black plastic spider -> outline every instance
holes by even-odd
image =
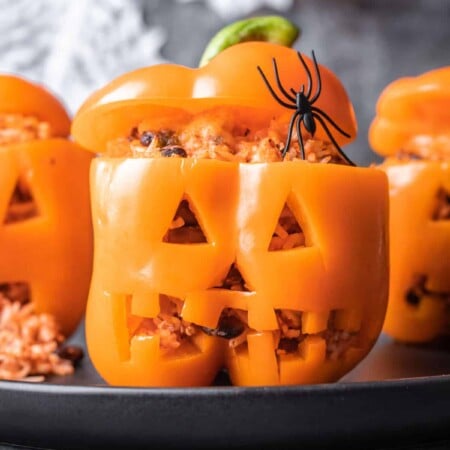
[[[317,82],[316,92],[312,95],[312,78],[311,73],[300,52],[296,52],[307,75],[308,84],[305,92],[305,86],[303,84],[298,92],[291,88],[289,93],[283,86],[280,79],[277,63],[275,58],[272,60],[276,83],[284,99],[279,96],[269,82],[269,81],[259,65],[257,68],[271,94],[279,104],[289,109],[295,110],[289,124],[287,139],[282,154],[283,160],[288,150],[292,137],[292,132],[295,124],[301,150],[302,158],[305,159],[305,151],[300,128],[302,123],[313,138],[316,130],[316,120],[321,124],[330,140],[338,152],[347,163],[351,165],[355,165],[345,154],[339,146],[329,129],[326,122],[330,123],[338,132],[347,137],[351,136],[343,130],[322,110],[314,106],[321,93],[322,86],[320,73],[314,52],[312,50],[312,57],[313,59]]]

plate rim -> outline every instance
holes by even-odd
[[[305,446],[342,445],[351,448],[370,448],[377,443],[385,446],[394,442],[406,443],[421,440],[450,439],[450,374],[375,381],[350,381],[308,385],[243,387],[233,386],[216,386],[192,388],[138,388],[134,387],[63,385],[48,383],[39,384],[16,381],[0,381],[0,441],[13,445],[26,445],[43,448],[126,448],[130,449],[147,448],[153,444],[156,448],[246,448],[289,448],[302,442]],[[92,420],[80,411],[87,410],[94,415]]]
[[[162,387],[150,386],[146,387],[130,386],[118,386],[94,384],[89,385],[73,384],[63,384],[51,382],[31,382],[11,380],[0,380],[0,392],[4,390],[34,392],[53,394],[75,394],[79,393],[102,394],[158,395],[178,396],[182,394],[197,395],[206,395],[216,391],[224,395],[236,395],[236,392],[247,394],[253,393],[258,394],[271,391],[281,394],[296,391],[312,392],[337,391],[399,388],[427,384],[450,384],[450,373],[425,376],[406,377],[367,381],[341,381],[311,384],[248,386],[210,386],[188,387]]]

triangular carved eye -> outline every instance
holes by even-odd
[[[9,203],[4,220],[4,224],[11,224],[21,222],[38,216],[39,212],[38,207],[34,198],[30,187],[27,181],[22,176],[17,182]]]
[[[434,209],[432,215],[432,219],[436,221],[446,220],[450,220],[450,192],[445,189],[442,186],[438,191],[436,195],[436,201]]]
[[[303,230],[288,204],[285,203],[279,218],[269,245],[269,251],[287,250],[298,247],[305,247],[305,235]]]
[[[163,238],[163,242],[181,244],[189,244],[206,243],[207,241],[206,237],[200,225],[194,212],[191,208],[187,200],[183,199],[179,205],[169,228]]]

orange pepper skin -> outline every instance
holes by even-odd
[[[65,336],[70,335],[78,325],[85,311],[92,266],[92,232],[89,190],[89,170],[92,154],[83,150],[76,144],[62,137],[52,138],[0,146],[0,218],[4,219],[16,184],[19,178],[27,182],[38,210],[36,217],[13,223],[3,224],[0,228],[0,283],[28,282],[31,292],[31,300],[38,312],[53,314]],[[7,113],[33,114],[43,120],[48,120],[57,133],[64,135],[70,130],[67,115],[57,100],[41,87],[11,76],[1,76],[0,81],[0,95],[6,94]],[[15,106],[9,90],[4,87],[14,88],[17,101]]]
[[[99,373],[111,384],[154,386],[197,386],[210,384],[220,367],[227,366],[234,385],[271,385],[326,382],[338,379],[364,357],[377,339],[383,322],[387,300],[387,208],[387,182],[385,174],[375,169],[289,162],[249,165],[212,160],[99,158],[93,162],[91,178],[95,244],[93,278],[86,318],[86,335],[90,356]],[[216,327],[222,310],[227,307],[237,308],[248,312],[248,324],[253,331],[247,336],[249,345],[230,349],[226,342],[198,331],[192,344],[184,344],[171,355],[159,349],[159,336],[132,336],[136,317],[155,317],[159,311],[160,293],[180,298],[184,301],[182,316],[186,320],[205,327]],[[349,350],[343,359],[329,360],[325,353],[325,339],[312,335],[302,343],[298,353],[276,358],[274,333],[278,326],[274,311],[279,308],[304,311],[303,329],[310,333],[318,333],[326,329],[330,311],[337,311],[336,328],[359,333],[358,346]],[[209,241],[204,244],[174,244],[161,242],[179,203],[187,196]],[[308,246],[286,251],[268,252],[268,246],[280,213],[286,200],[304,229]],[[233,262],[237,263],[250,292],[233,291],[217,288]]]
[[[443,67],[418,76],[396,80],[385,88],[377,102],[377,114],[372,123],[369,132],[369,144],[377,152],[388,157],[379,167],[388,174],[390,197],[390,291],[384,331],[396,340],[406,342],[429,342],[447,332],[450,314],[442,295],[450,292],[450,225],[448,220],[433,220],[433,212],[437,202],[436,195],[440,189],[450,192],[450,67]],[[418,302],[407,300],[408,295],[422,276],[425,281],[424,289]],[[429,159],[413,160],[398,159],[394,154],[401,150],[418,152]]]
[[[163,112],[175,107],[174,114],[178,108],[191,112],[196,112],[218,106],[230,105],[255,108],[261,111],[265,110],[268,115],[286,118],[287,123],[293,111],[279,105],[270,94],[257,70],[259,65],[275,87],[272,63],[272,59],[276,57],[281,80],[285,86],[300,89],[302,84],[307,85],[307,78],[295,51],[286,47],[266,42],[246,42],[229,47],[212,59],[209,64],[195,69],[173,64],[162,64],[144,68],[128,73],[116,79],[89,97],[75,116],[72,127],[72,133],[83,147],[99,153],[104,152],[107,141],[128,135],[132,127],[143,120],[157,119]],[[336,132],[335,138],[341,146],[351,141],[356,136],[357,126],[353,107],[342,84],[334,74],[325,66],[319,65],[322,82],[322,91],[315,105],[324,110],[352,137],[348,138]],[[316,138],[324,140],[328,139],[320,124],[317,124]],[[315,72],[312,60],[304,56],[306,62],[315,79]]]

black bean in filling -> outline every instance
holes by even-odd
[[[164,157],[180,157],[184,158],[188,157],[186,152],[182,147],[178,146],[167,146],[161,149],[161,155]]]
[[[152,143],[154,136],[153,132],[149,131],[144,131],[142,135],[140,137],[140,143],[144,146],[148,146]]]
[[[243,323],[235,316],[231,315],[222,314],[217,328],[213,328],[201,327],[202,331],[211,336],[220,337],[226,339],[231,339],[236,337],[240,335],[244,331],[245,327]]]
[[[128,136],[128,140],[139,140],[141,145],[148,147],[156,138],[157,147],[161,148],[169,146],[175,146],[179,144],[179,140],[174,130],[167,129],[163,129],[158,131],[146,130],[140,133],[137,127],[133,127],[130,131]]]

